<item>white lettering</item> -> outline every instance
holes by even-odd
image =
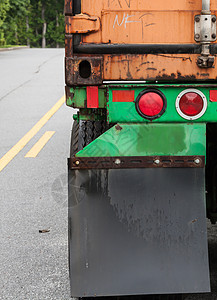
[[[118,15],[116,15],[113,26],[114,29],[115,27],[116,22],[118,26],[121,26],[123,23],[125,19],[125,12],[121,23],[119,25]]]
[[[125,30],[127,25],[127,24],[132,23],[141,23],[141,20],[137,21],[139,20],[130,20],[128,19],[136,16],[134,15],[125,15],[125,13],[124,13],[121,23],[119,23],[118,15],[115,16],[114,25],[113,23],[113,28],[115,28],[116,23],[118,26],[122,26],[124,23]]]

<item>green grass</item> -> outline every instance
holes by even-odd
[[[27,45],[1,45],[0,48],[8,48],[19,47],[23,47]]]

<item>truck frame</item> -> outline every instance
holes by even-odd
[[[71,294],[75,298],[89,297],[143,295],[175,295],[175,299],[187,293],[199,293],[210,292],[210,286],[206,223],[208,218],[214,225],[217,220],[217,116],[216,25],[217,1],[157,0],[151,2],[146,0],[94,0],[65,0],[65,53],[66,103],[69,107],[78,108],[73,121],[70,155],[68,162],[69,174],[68,178],[69,192],[69,258]]]

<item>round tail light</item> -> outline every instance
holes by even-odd
[[[207,100],[204,94],[198,90],[194,89],[189,89],[182,91],[178,96],[176,100],[176,109],[180,116],[185,119],[190,120],[195,120],[201,117],[205,112],[207,108]]]
[[[147,119],[152,120],[159,118],[165,112],[166,108],[166,99],[163,93],[158,90],[150,89],[141,92],[138,96],[135,103],[136,103],[136,109],[137,111],[142,117]]]

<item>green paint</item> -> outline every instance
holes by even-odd
[[[175,106],[176,99],[179,93],[187,88],[192,87],[201,91],[206,97],[208,102],[208,106],[206,111],[204,115],[200,118],[196,120],[192,121],[192,123],[210,122],[217,122],[217,102],[209,102],[209,93],[210,89],[217,89],[217,85],[213,88],[209,88],[208,84],[167,84],[147,83],[145,84],[125,84],[121,85],[115,84],[104,86],[99,86],[99,108],[107,108],[107,120],[111,123],[115,123],[119,122],[124,123],[188,123],[189,121],[182,118],[177,112]],[[135,99],[141,91],[145,89],[150,87],[158,89],[164,94],[167,100],[167,108],[164,114],[159,118],[151,122],[141,117],[136,111],[134,102],[112,102],[112,90],[126,90],[133,89],[135,92]],[[86,91],[86,87],[77,87],[75,88],[71,88],[71,93],[74,93],[74,97],[66,99],[67,105],[76,108],[86,108],[86,98],[87,100]],[[87,120],[91,118],[87,115],[83,115],[81,119]]]
[[[122,128],[122,130],[117,130],[115,125],[82,150],[75,155],[79,157],[92,157],[127,156],[141,156],[164,155],[182,156],[193,155],[206,155],[206,124],[140,124],[119,124]]]
[[[186,151],[186,130],[184,126],[177,125],[175,124],[172,126],[156,126],[151,124],[147,124],[139,127],[138,136],[141,137],[141,142],[137,144],[137,149],[138,153],[142,152],[145,145],[146,152],[148,153],[152,153],[154,148],[155,149],[161,149],[162,154],[163,153],[169,153],[167,152],[171,150],[169,149],[174,149],[175,151],[180,153],[184,151]]]
[[[68,97],[66,100],[66,104],[74,108],[86,108],[87,104],[87,98],[86,91],[86,87],[80,87],[76,88],[72,88],[71,87],[70,92],[74,94],[74,97],[72,98]],[[105,92],[106,92],[104,88],[99,88],[98,94],[99,98],[99,108],[105,108],[106,106],[106,97]]]
[[[186,87],[172,86],[164,86],[156,84],[156,88],[162,92],[165,96],[167,100],[167,108],[164,114],[159,118],[155,120],[151,121],[143,118],[137,113],[134,102],[112,102],[112,91],[115,90],[127,89],[127,86],[117,87],[111,87],[109,89],[108,114],[108,118],[110,123],[114,123],[118,122],[129,123],[127,122],[136,123],[140,122],[151,123],[170,123],[168,122],[180,123],[178,122],[186,123],[190,121],[184,119],[177,113],[175,105],[176,99],[180,92],[190,87],[187,84]],[[204,87],[198,87],[194,84],[194,88],[199,90],[206,96],[208,104],[207,109],[204,115],[200,118],[190,122],[217,122],[217,102],[209,102],[209,92],[210,88]],[[148,87],[148,85],[134,87],[135,93],[135,99],[141,91]]]

